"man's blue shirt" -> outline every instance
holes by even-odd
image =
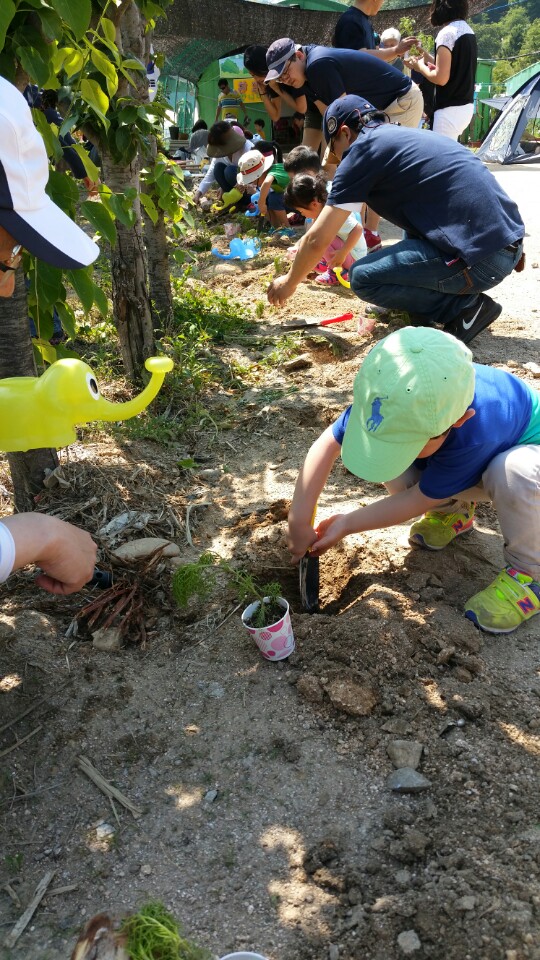
[[[521,442],[540,443],[540,418],[536,418],[536,426],[532,437],[529,428],[535,397],[528,385],[511,374],[501,370],[474,363],[475,373],[475,394],[470,407],[474,408],[476,414],[461,427],[452,429],[440,449],[430,457],[415,459],[414,464],[422,473],[419,483],[420,491],[426,496],[438,500],[453,496],[477,484],[491,460],[500,453],[517,445]],[[334,437],[338,443],[342,444],[351,408],[349,406],[335,422],[332,427]]]
[[[356,50],[338,49],[321,46],[307,46],[302,48],[306,56],[306,81],[317,99],[328,105],[345,94],[355,94],[367,100],[379,109],[383,110],[410,90],[412,81],[401,72],[389,64],[367,53]]]
[[[411,238],[422,238],[431,242],[449,260],[461,258],[468,267],[524,237],[524,226],[518,209],[486,167],[468,149],[444,136],[429,131],[412,129],[392,124],[377,123],[361,130],[356,140],[344,155],[333,181],[332,192],[328,202],[331,206],[353,209],[364,201],[381,216],[406,231]]]

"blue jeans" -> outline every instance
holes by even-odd
[[[492,288],[510,274],[521,257],[522,247],[521,242],[515,252],[503,248],[467,269],[461,260],[450,266],[446,265],[444,254],[426,239],[405,239],[392,246],[370,254],[354,264],[349,272],[352,289],[359,298],[374,305],[416,314],[425,317],[426,324],[433,323],[447,324],[475,303],[479,292]]]
[[[227,192],[236,186],[237,180],[238,166],[226,160],[218,159],[215,164],[213,172],[214,178],[223,192]]]

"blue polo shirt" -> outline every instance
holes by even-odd
[[[439,450],[430,457],[415,459],[414,464],[422,473],[419,483],[420,491],[428,497],[438,500],[453,496],[479,483],[487,466],[498,454],[520,444],[540,444],[540,394],[518,378],[504,371],[475,363],[475,393],[471,405],[476,414],[461,427],[453,429]],[[347,407],[332,427],[334,437],[338,443],[342,444],[351,408]]]
[[[344,94],[355,94],[367,100],[379,109],[383,110],[410,90],[412,83],[411,79],[389,64],[367,53],[356,50],[340,49],[310,45],[301,48],[306,55],[306,80],[316,97],[328,106]]]
[[[372,49],[376,48],[375,33],[370,18],[357,7],[349,7],[339,18],[336,25],[332,43],[334,48],[358,50],[363,49]]]
[[[461,259],[470,266],[524,237],[524,226],[518,209],[483,163],[468,150],[456,142],[430,131],[412,129],[393,124],[376,124],[363,129],[343,158],[334,177],[329,205],[348,210],[357,210],[363,201],[380,215],[407,232],[409,237],[426,239],[441,251],[446,260]]]

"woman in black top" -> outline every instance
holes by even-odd
[[[433,118],[433,131],[456,140],[469,124],[474,113],[474,93],[477,58],[477,44],[475,34],[466,20],[468,13],[468,0],[434,0],[431,10],[431,24],[440,28],[435,41],[435,57],[423,49],[421,58],[408,57],[407,62],[410,67],[421,74],[435,85],[435,110]]]

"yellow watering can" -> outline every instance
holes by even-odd
[[[334,267],[334,272],[336,275],[340,284],[347,289],[351,289],[351,285],[349,280],[344,279],[343,274],[343,267]]]
[[[153,357],[146,360],[145,366],[151,373],[151,380],[138,396],[125,403],[113,403],[102,397],[95,377],[90,367],[81,360],[69,358],[56,361],[39,377],[17,377],[0,380],[0,450],[5,452],[26,451],[31,449],[67,446],[76,440],[75,425],[95,421],[118,421],[132,418],[146,408],[159,392],[165,376],[175,365],[168,357]]]

